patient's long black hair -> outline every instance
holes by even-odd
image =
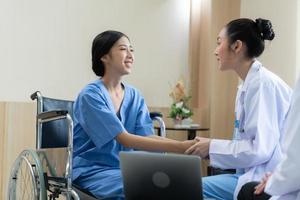
[[[103,77],[105,73],[105,67],[101,59],[104,55],[108,54],[113,45],[122,37],[124,36],[128,38],[129,41],[129,38],[124,33],[117,31],[110,30],[103,32],[96,36],[93,41],[92,48],[92,68],[94,72],[97,76]]]

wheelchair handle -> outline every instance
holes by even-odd
[[[160,112],[150,112],[150,118],[153,119],[156,117],[163,117],[162,113]]]
[[[30,96],[31,99],[34,100],[38,98],[38,95],[39,97],[41,93],[39,92],[41,91],[37,91],[32,94]]]

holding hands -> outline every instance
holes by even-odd
[[[180,149],[182,149],[181,153],[185,153],[187,149],[188,149],[197,143],[197,140],[193,139],[195,140],[189,140],[181,141],[181,144],[182,148]]]
[[[196,155],[200,156],[202,158],[207,158],[209,154],[209,148],[211,140],[211,139],[203,137],[196,137],[195,139],[196,141],[197,142],[185,151],[185,154]]]

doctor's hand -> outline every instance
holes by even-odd
[[[257,195],[261,194],[264,190],[268,180],[271,175],[271,173],[266,173],[265,177],[262,179],[262,180],[255,188],[254,194]]]
[[[205,158],[208,157],[209,153],[209,148],[211,140],[211,139],[203,137],[197,137],[194,139],[198,142],[192,146],[185,151],[185,154],[197,155],[201,157],[201,158]]]
[[[186,140],[181,142],[183,149],[182,153],[183,153],[192,146],[196,144],[198,141],[194,139],[195,140]]]

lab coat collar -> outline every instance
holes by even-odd
[[[255,60],[252,64],[247,74],[245,81],[243,81],[239,87],[242,91],[246,91],[247,89],[249,84],[254,77],[257,76],[257,73],[262,66],[262,65],[259,61],[255,59]]]

